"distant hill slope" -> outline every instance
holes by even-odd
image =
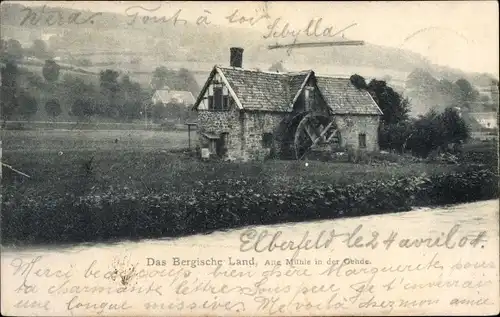
[[[70,55],[85,52],[127,52],[127,54],[117,54],[113,56],[95,55],[91,57],[93,63],[112,63],[118,66],[81,68],[97,73],[101,68],[111,68],[130,73],[132,79],[139,81],[144,86],[148,85],[152,70],[159,66],[165,66],[170,69],[187,68],[194,73],[199,86],[203,85],[206,77],[214,64],[228,65],[229,59],[229,48],[236,45],[244,47],[243,67],[266,70],[273,64],[281,60],[285,69],[292,71],[313,69],[319,74],[348,76],[356,73],[364,76],[368,80],[372,78],[384,79],[399,92],[407,95],[411,92],[406,90],[406,80],[408,75],[418,69],[428,74],[429,85],[433,85],[444,79],[453,82],[463,77],[476,87],[487,87],[495,77],[488,74],[468,73],[453,68],[432,64],[422,55],[406,50],[367,43],[363,46],[294,49],[290,58],[283,50],[268,50],[267,46],[272,43],[263,39],[262,34],[251,29],[232,28],[214,25],[207,27],[200,27],[192,23],[175,26],[171,23],[148,23],[137,22],[133,26],[129,25],[130,18],[123,14],[105,13],[94,19],[94,24],[77,25],[65,23],[61,25],[47,25],[46,21],[40,20],[36,26],[28,22],[20,25],[29,11],[21,4],[2,3],[0,15],[1,27],[1,35],[3,39],[16,38],[24,45],[30,45],[36,39],[45,39],[58,53]],[[441,104],[448,103],[448,96],[411,96],[414,101],[414,112],[419,113],[428,110],[430,104]],[[46,11],[56,10],[66,17],[78,13],[87,18],[93,12],[45,7]],[[29,8],[38,14],[43,9],[40,5]],[[141,59],[140,64],[131,65],[130,60],[136,57]]]
[[[136,22],[133,26],[129,25],[131,18],[123,14],[105,13],[95,18],[93,24],[77,25],[65,23],[61,25],[55,24],[50,26],[42,18],[36,26],[28,22],[20,25],[28,13],[21,4],[1,3],[2,38],[25,37],[24,42],[52,34],[57,36],[50,41],[51,45],[62,47],[69,52],[96,50],[148,52],[161,56],[166,60],[190,60],[226,64],[229,57],[229,48],[237,43],[245,48],[245,59],[247,65],[270,65],[283,58],[286,53],[281,50],[268,50],[269,41],[265,41],[260,33],[250,29],[240,29],[211,25],[207,27],[200,27],[192,23],[174,25],[170,23],[148,23]],[[284,65],[292,68],[315,65],[317,69],[319,65],[325,65],[327,72],[332,73],[327,66],[358,67],[372,68],[403,73],[408,73],[417,68],[422,68],[434,73],[449,77],[464,77],[463,73],[457,70],[433,65],[425,58],[419,54],[404,50],[367,43],[363,46],[349,47],[310,48],[293,51],[293,59],[298,65]],[[93,13],[62,8],[52,8],[46,7],[45,11],[56,10],[65,17],[80,12],[84,18]],[[42,6],[34,6],[29,9],[37,13],[41,12]],[[481,81],[481,75],[475,74],[476,80]],[[360,74],[366,76],[383,75],[374,74]]]

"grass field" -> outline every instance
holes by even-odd
[[[138,152],[145,151],[151,149],[163,150],[184,148],[188,147],[188,131],[156,131],[134,130],[74,130],[67,129],[63,130],[26,130],[22,131],[10,130],[1,130],[3,143],[4,159],[8,159],[9,152],[22,152],[34,154],[41,152],[57,152],[62,151],[67,153],[85,151],[120,151],[124,150],[129,151],[134,150]],[[196,132],[191,131],[191,141],[196,140]],[[51,164],[50,159],[46,164]]]
[[[13,181],[21,181],[23,188],[36,190],[44,182],[49,184],[37,190],[48,191],[52,184],[57,187],[86,171],[86,165],[92,158],[91,167],[96,186],[107,184],[112,185],[150,186],[159,190],[164,185],[186,188],[200,180],[241,177],[256,179],[265,179],[271,190],[303,184],[309,182],[337,182],[348,183],[368,179],[389,177],[401,175],[412,175],[423,172],[436,173],[449,170],[449,165],[419,163],[387,166],[374,166],[343,163],[309,162],[307,167],[304,162],[290,161],[276,161],[250,162],[237,164],[226,162],[201,162],[186,151],[188,146],[188,135],[187,131],[99,130],[44,130],[12,131],[4,130],[2,136],[3,144],[3,157],[2,161],[32,176],[30,181],[4,170],[6,185],[11,175]],[[196,133],[191,131],[192,149],[197,142]],[[59,184],[51,183],[52,179]]]
[[[86,241],[111,238],[182,235],[206,230],[259,223],[266,223],[310,219],[321,217],[353,216],[386,211],[405,210],[416,204],[430,204],[491,198],[491,189],[494,183],[491,173],[453,174],[464,170],[464,166],[421,162],[381,165],[324,162],[314,161],[270,161],[241,163],[219,162],[203,162],[197,159],[192,151],[187,150],[187,132],[103,130],[55,130],[21,131],[3,130],[2,135],[2,161],[27,174],[30,178],[18,174],[6,168],[2,168],[2,223],[10,228],[2,232],[4,240],[18,242],[52,242],[60,237],[69,241]]]
[[[338,183],[347,184],[374,179],[386,179],[399,176],[408,176],[426,173],[430,175],[453,170],[455,166],[444,164],[410,163],[390,165],[386,166],[312,161],[306,166],[304,162],[292,161],[270,161],[241,163],[237,164],[226,162],[201,162],[188,150],[188,135],[187,131],[101,130],[38,130],[18,131],[2,130],[3,162],[31,176],[30,180],[4,168],[3,175],[4,194],[15,192],[28,192],[38,195],[54,194],[63,195],[68,192],[82,192],[81,184],[91,182],[94,189],[99,188],[105,190],[111,187],[121,187],[139,188],[157,191],[178,190],[188,190],[200,181],[237,178],[257,180],[266,187],[265,191],[272,191],[301,186],[307,183]],[[475,154],[490,154],[490,160],[496,157],[494,145],[489,143],[467,145],[465,149]],[[196,133],[191,131],[191,147],[193,150],[197,142]]]

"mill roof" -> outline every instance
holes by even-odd
[[[269,72],[231,67],[225,67],[215,66],[206,84],[217,71],[225,78],[239,100],[242,109],[273,112],[291,112],[293,108],[293,103],[311,76],[315,79],[318,88],[325,101],[335,114],[358,114],[381,115],[381,110],[371,96],[368,91],[356,88],[351,82],[349,78],[318,76],[311,70],[293,73],[285,73]],[[194,106],[196,108],[205,92],[204,88]]]

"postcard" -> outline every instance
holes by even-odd
[[[498,5],[491,1],[429,2],[308,2],[4,1],[1,5],[1,314],[11,316],[224,316],[495,315],[500,311],[498,151],[499,69]]]

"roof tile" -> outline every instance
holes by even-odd
[[[244,109],[251,110],[286,112],[291,111],[290,106],[293,99],[307,77],[310,71],[294,74],[265,72],[228,67],[219,67],[240,100]],[[315,76],[317,80],[317,84],[320,91],[328,104],[335,113],[344,114],[367,114],[378,115],[382,114],[379,108],[368,92],[354,87],[348,78],[337,78],[321,76]]]

